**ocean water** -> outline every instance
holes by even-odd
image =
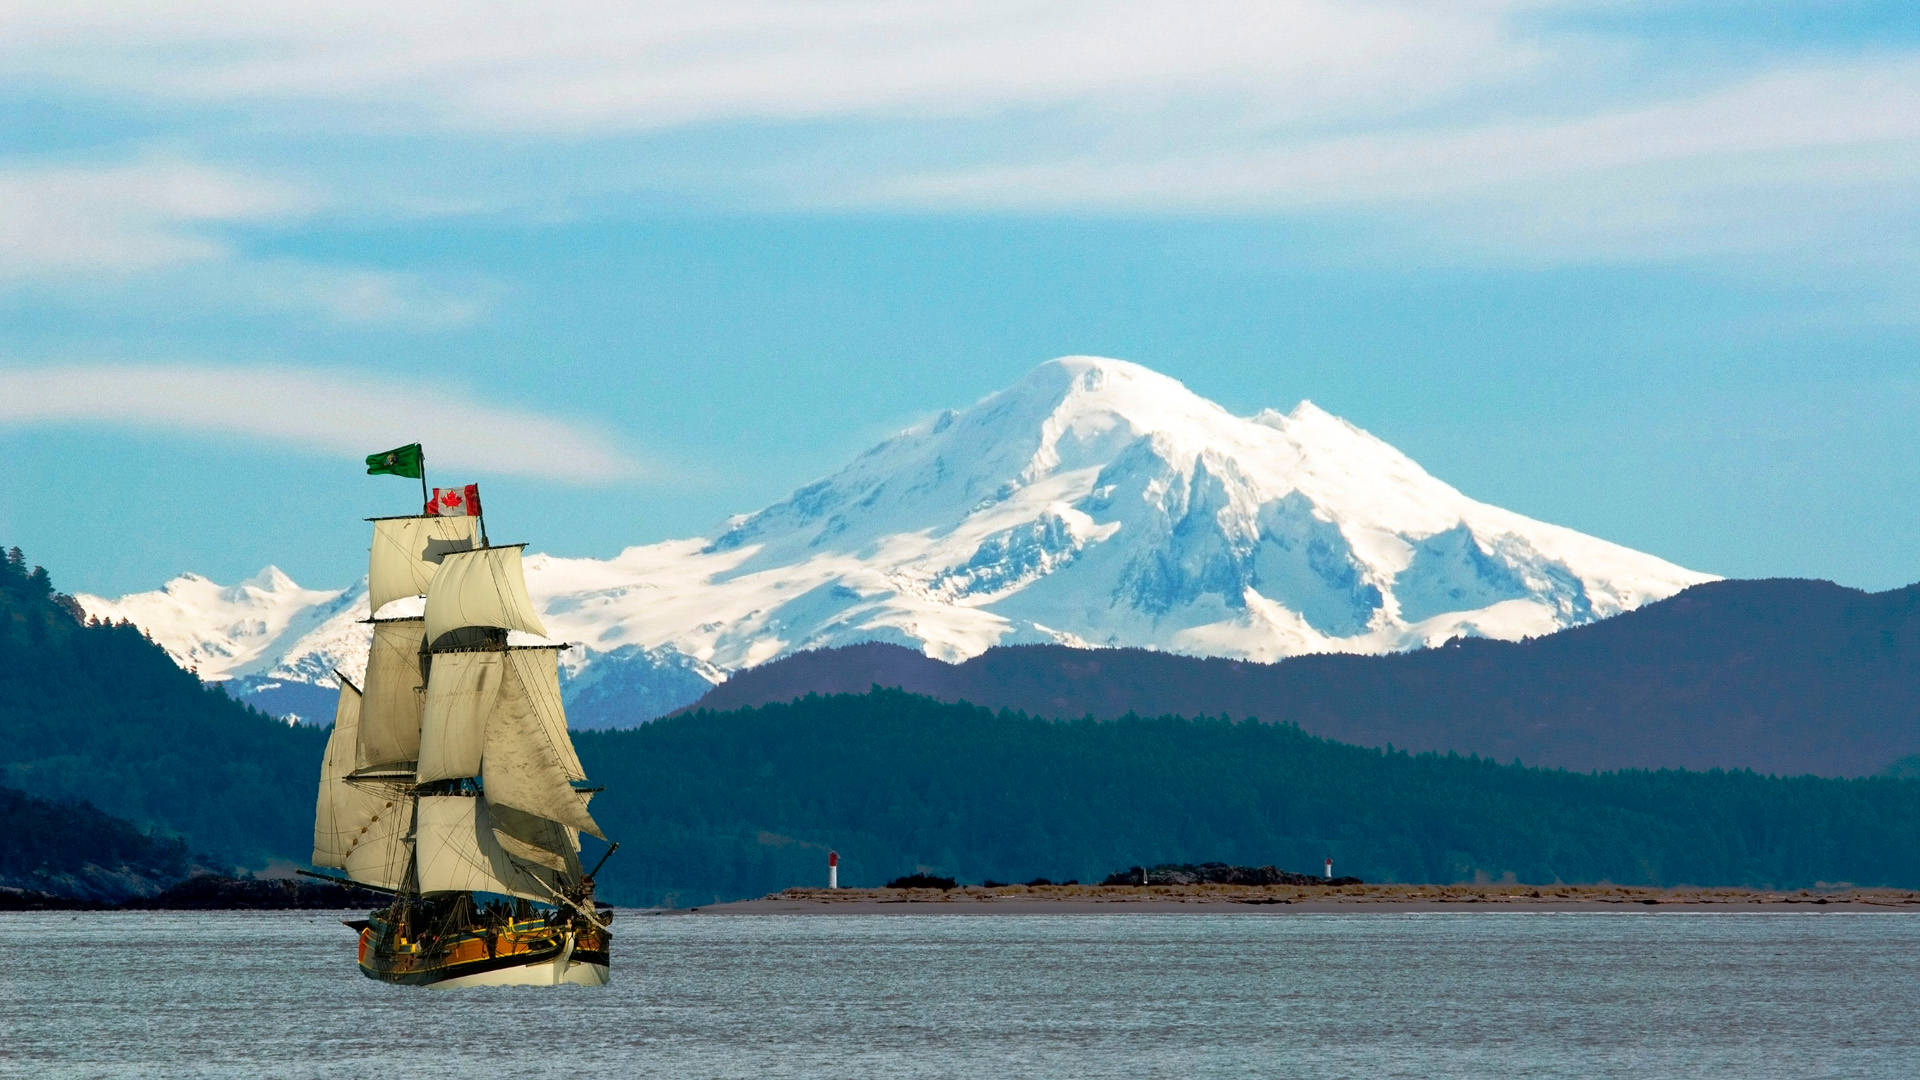
[[[1920,916],[1834,913],[1696,914],[1445,913],[957,916],[653,916],[625,912],[616,922],[614,984],[605,988],[430,990],[383,986],[356,973],[353,935],[331,912],[0,914],[0,1075],[32,1077],[991,1077],[1920,1077]]]

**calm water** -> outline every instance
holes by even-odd
[[[0,1074],[37,1077],[130,1076],[1187,1077],[1279,1076],[1446,1077],[1566,1076],[1912,1077],[1920,1074],[1920,916],[1859,914],[1473,914],[1001,916],[623,917],[616,925],[615,982],[608,988],[431,991],[381,986],[356,974],[352,934],[327,913],[0,914]]]

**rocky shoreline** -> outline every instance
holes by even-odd
[[[88,911],[146,910],[288,910],[293,909],[372,910],[388,903],[386,894],[309,879],[285,878],[259,879],[202,875],[186,879],[154,895],[113,902],[64,896],[22,889],[0,888],[0,911],[36,911],[59,910]]]
[[[1705,911],[1859,911],[1920,913],[1920,891],[1846,888],[1777,892],[1739,888],[1656,888],[1598,885],[1393,885],[1369,884],[1265,885],[1186,884],[1180,885],[963,886],[952,889],[791,889],[753,900],[688,908],[686,912],[714,914],[912,914],[1253,913],[1393,911],[1614,911],[1618,912]]]

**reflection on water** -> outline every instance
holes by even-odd
[[[0,1074],[45,1078],[114,1075],[207,1076],[457,1076],[863,1077],[1266,1076],[1311,1069],[1317,1077],[1587,1076],[1912,1077],[1920,1070],[1920,916],[1864,914],[1488,914],[652,917],[626,912],[616,923],[614,985],[603,989],[424,990],[380,985],[357,975],[351,933],[332,912],[0,914]]]

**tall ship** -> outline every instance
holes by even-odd
[[[558,646],[510,644],[509,632],[548,636],[527,595],[520,546],[488,544],[475,487],[427,491],[418,465],[427,506],[421,515],[370,519],[373,528],[368,586],[372,640],[362,686],[341,675],[336,718],[322,764],[314,831],[313,865],[338,869],[352,882],[392,894],[391,904],[347,925],[359,931],[359,969],[371,979],[410,985],[603,985],[609,981],[610,910],[594,903],[593,876],[581,866],[580,833],[606,839],[586,809],[592,792],[567,731],[558,682]],[[386,605],[417,611],[424,596],[423,614],[386,615]]]

